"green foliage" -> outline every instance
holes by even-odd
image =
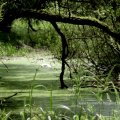
[[[69,55],[69,59],[71,59],[73,55],[74,57],[72,58],[78,58],[83,60],[84,61],[87,59],[88,62],[93,64],[93,65],[89,67],[93,67],[94,71],[98,74],[102,74],[106,72],[105,74],[107,74],[109,69],[116,64],[119,64],[119,46],[114,43],[114,40],[109,37],[109,36],[94,28],[86,26],[78,26],[66,25],[60,24],[61,28],[64,32],[68,41],[69,48],[70,52]],[[99,2],[88,0],[88,2],[76,1],[71,0],[63,1],[65,0],[57,1],[47,0],[43,1],[31,0],[33,1],[19,0],[17,1],[8,1],[6,10],[9,9],[26,9],[39,10],[44,9],[44,12],[45,11],[57,14],[65,15],[70,17],[73,16],[87,16],[93,18],[93,21],[95,18],[100,19],[96,21],[102,21],[109,24],[113,30],[119,32],[119,15],[120,11],[119,6],[119,1],[115,0],[111,0],[107,3],[106,0],[100,0]],[[26,21],[21,21],[19,20],[14,23],[12,27],[12,33],[8,36],[10,36],[10,41],[15,41],[17,42],[13,44],[15,44],[19,43],[26,44],[35,48],[37,48],[41,47],[46,49],[47,48],[52,51],[55,55],[55,56],[60,57],[61,48],[61,44],[59,39],[58,36],[49,23],[47,23],[40,21],[27,19]],[[118,65],[113,74],[113,77],[118,76],[119,72],[119,67]],[[36,29],[35,31],[31,29],[30,24]],[[29,22],[29,26],[25,23]],[[114,73],[118,73],[115,76]]]
[[[19,50],[14,46],[9,43],[4,44],[6,43],[0,43],[0,55],[1,57],[10,56],[23,56],[27,54],[28,53],[28,49],[22,48],[24,49],[19,49]]]
[[[41,22],[35,21],[33,20],[31,24],[33,25],[33,27],[36,31],[37,32],[30,30],[32,29],[28,26],[27,21],[23,21],[19,20],[17,21],[13,24],[12,31],[14,33],[16,33],[16,36],[12,36],[16,38],[13,38],[19,41],[23,44],[25,44],[31,46],[35,48],[46,48],[52,50],[56,48],[55,46],[58,46],[60,44],[59,39],[55,31],[49,23],[45,22]]]
[[[117,80],[119,79],[118,76],[120,72],[120,60],[119,62],[120,56],[120,45],[114,41],[115,40],[106,34],[103,34],[102,32],[97,29],[93,27],[85,26],[75,26],[69,25],[65,26],[65,24],[63,28],[62,26],[62,29],[64,32],[68,41],[69,51],[69,55],[68,60],[69,58],[71,62],[70,65],[74,72],[80,72],[78,71],[76,71],[78,66],[78,70],[79,70],[79,67],[83,66],[87,69],[92,71],[93,72],[94,70],[94,74],[101,76],[107,76],[107,75],[112,68],[114,66],[115,66],[114,70],[112,72],[111,76],[111,80]],[[68,62],[69,64],[69,61]],[[77,62],[74,62],[75,61]]]

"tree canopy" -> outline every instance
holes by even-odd
[[[9,31],[9,29],[12,23],[15,19],[22,18],[32,18],[40,20],[43,20],[51,22],[57,22],[74,24],[81,25],[85,25],[94,26],[102,30],[111,36],[114,37],[117,42],[120,43],[119,37],[120,39],[120,34],[118,30],[116,30],[113,26],[113,24],[117,21],[117,25],[119,21],[120,20],[118,20],[120,16],[111,15],[115,18],[109,22],[113,21],[114,23],[108,24],[106,23],[108,22],[101,21],[96,17],[95,16],[95,15],[101,17],[109,17],[106,12],[105,10],[108,9],[109,11],[109,8],[112,12],[116,12],[120,3],[117,1],[110,0],[109,3],[110,7],[106,4],[106,0],[102,0],[98,2],[93,1],[89,0],[78,1],[78,0],[73,1],[71,0],[55,0],[57,1],[48,0],[42,1],[44,0],[34,0],[30,1],[24,0],[12,0],[14,1],[7,0],[3,0],[2,2],[1,0],[2,16],[3,14],[2,19],[0,22],[0,29],[4,31]],[[79,12],[82,5],[84,5],[84,9],[88,9],[94,12],[90,15],[87,15],[84,13],[85,15],[82,15],[80,12],[78,14],[78,10]],[[101,6],[104,7],[108,7],[106,8],[101,8]],[[100,9],[104,9],[102,10],[100,12]],[[88,11],[84,10],[85,13],[86,12]],[[120,10],[117,11],[120,12]],[[101,15],[102,13],[103,15],[103,16]]]

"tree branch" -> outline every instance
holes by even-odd
[[[97,19],[89,17],[67,17],[58,15],[54,15],[44,12],[40,11],[26,10],[14,10],[10,12],[9,10],[9,14],[8,18],[6,17],[4,18],[3,16],[3,20],[0,22],[0,30],[2,25],[1,25],[3,22],[5,27],[5,22],[8,26],[11,22],[11,20],[9,24],[7,23],[6,22],[7,20],[9,23],[9,17],[10,15],[10,19],[12,15],[12,20],[14,20],[20,18],[31,18],[35,19],[42,20],[50,22],[56,22],[67,23],[77,25],[87,25],[96,27],[102,30],[106,33],[113,37],[114,38],[116,39],[114,40],[120,44],[120,33],[118,33],[111,29],[108,25],[103,22],[102,22]]]

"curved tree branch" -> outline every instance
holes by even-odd
[[[102,30],[106,33],[115,38],[115,41],[119,43],[120,45],[120,33],[118,33],[111,29],[108,25],[103,22],[99,21],[98,19],[87,17],[68,17],[57,15],[50,14],[45,12],[40,11],[26,10],[11,10],[13,11],[8,11],[7,16],[8,14],[8,17],[4,16],[6,17],[3,17],[3,19],[0,23],[0,30],[2,30],[4,25],[4,27],[6,27],[11,24],[13,20],[20,18],[31,18],[35,19],[42,20],[50,22],[56,22],[67,23],[77,25],[87,25],[96,27]]]

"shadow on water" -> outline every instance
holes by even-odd
[[[27,65],[23,65],[11,64],[7,64],[8,70],[5,66],[4,68],[4,65],[0,65],[0,87],[4,87],[11,90],[12,89],[29,89],[31,85],[31,84],[38,85],[43,85],[47,87],[48,88],[52,86],[54,86],[51,88],[56,89],[60,88],[59,87],[59,79],[58,81],[59,74],[59,70],[52,69],[52,70],[44,68],[39,68],[37,74],[37,75],[34,81],[32,81],[35,74],[36,70],[38,67],[39,66]]]
[[[8,100],[3,101],[5,100],[2,101],[4,102],[1,102],[0,107],[1,110],[5,110],[4,109],[12,111],[11,110],[19,109],[18,108],[24,105],[23,100],[17,100],[13,98],[12,98]]]
[[[26,90],[31,88],[31,85],[35,86],[40,85],[42,85],[46,87],[47,88],[52,89],[50,88],[54,89],[52,90],[59,89],[59,81],[57,80],[41,80],[27,81],[13,81],[5,80],[1,80],[1,84],[0,87],[2,87],[6,89],[13,90],[13,89],[22,90]],[[37,89],[43,89],[40,87],[36,87],[38,88],[34,88]]]

